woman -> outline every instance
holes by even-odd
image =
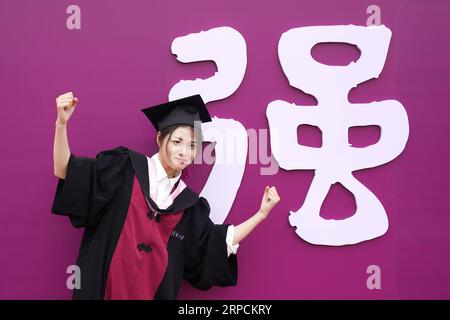
[[[122,146],[98,153],[96,158],[79,157],[70,152],[67,137],[67,124],[79,101],[71,91],[57,97],[57,116],[54,146],[54,173],[59,179],[51,211],[56,214],[68,216],[73,226],[85,228],[77,261],[81,274],[81,285],[74,289],[73,299],[176,299],[181,281],[185,279],[194,287],[206,290],[213,286],[226,286],[235,285],[237,281],[237,264],[236,251],[239,244],[270,212],[280,199],[275,188],[266,186],[259,211],[246,221],[236,226],[225,224],[215,224],[209,219],[210,208],[207,200],[194,192],[180,178],[182,170],[192,163],[201,146],[201,130],[197,123],[212,121],[199,94],[142,110],[150,120],[157,131],[158,151],[151,158]]]

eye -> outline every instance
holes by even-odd
[[[173,141],[175,144],[179,144],[181,142],[179,141],[175,140]]]

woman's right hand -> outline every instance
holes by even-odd
[[[56,124],[66,124],[70,118],[75,109],[75,108],[78,103],[78,98],[74,97],[72,92],[68,92],[61,95],[56,98],[57,114],[57,119]]]

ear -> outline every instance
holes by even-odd
[[[160,147],[159,136],[160,138],[161,133],[159,130],[156,137],[156,140],[158,148]]]

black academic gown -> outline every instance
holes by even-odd
[[[136,176],[143,194],[150,205],[162,214],[169,214],[184,210],[182,215],[167,243],[168,262],[167,267],[153,299],[176,299],[182,279],[187,280],[192,286],[205,291],[212,286],[229,286],[237,284],[237,258],[234,253],[227,257],[226,235],[229,224],[216,225],[210,219],[208,202],[186,186],[167,209],[159,209],[149,195],[149,183],[148,164],[146,156],[122,146],[98,153],[96,158],[78,157],[71,153],[65,179],[59,179],[51,210],[54,214],[68,216],[72,225],[76,228],[85,228],[76,264],[81,268],[81,289],[73,289],[73,299],[104,299],[105,289],[109,267],[125,222],[130,202],[133,182]]]

